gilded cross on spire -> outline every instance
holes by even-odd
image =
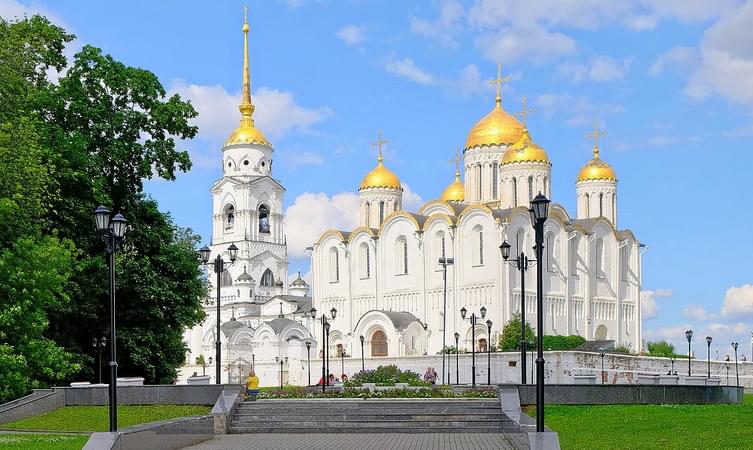
[[[378,162],[381,164],[383,160],[382,151],[382,149],[383,145],[389,143],[389,141],[385,140],[382,139],[382,133],[380,129],[378,132],[378,139],[373,144],[372,142],[372,146],[377,147],[378,153]]]
[[[497,78],[488,82],[491,84],[496,84],[497,89],[496,98],[496,106],[501,108],[501,88],[502,84],[508,82],[511,78],[508,76],[502,77],[502,65],[498,63],[498,69]]]
[[[593,130],[591,133],[587,133],[585,137],[594,139],[594,159],[598,159],[599,155],[598,141],[598,137],[607,135],[607,132],[603,130],[599,130],[598,125],[598,121],[593,121]]]
[[[456,148],[456,156],[450,159],[450,162],[454,162],[456,170],[455,174],[457,178],[460,176],[460,163],[462,159],[460,148]]]
[[[244,5],[243,9],[244,13],[244,22],[242,30],[244,34],[244,53],[243,68],[242,99],[239,108],[241,115],[241,126],[250,127],[254,127],[253,113],[255,109],[251,99],[250,74],[248,39],[249,26],[247,20],[247,15],[248,7]]]
[[[524,126],[525,128],[527,124],[526,125],[527,116],[531,114],[536,112],[536,108],[528,109],[527,108],[527,101],[525,96],[523,96],[521,100],[522,106],[522,108],[520,112],[513,114],[517,117],[520,118]]]
[[[244,18],[244,24],[247,24],[247,16],[248,6],[246,5],[243,6]]]

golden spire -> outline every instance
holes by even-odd
[[[244,13],[244,22],[242,30],[244,34],[244,51],[243,74],[242,100],[239,108],[241,115],[241,127],[254,127],[253,113],[255,108],[251,100],[250,73],[248,41],[249,24],[248,26],[247,15],[248,7],[244,5],[243,9]]]
[[[455,163],[455,167],[456,169],[455,174],[456,180],[460,180],[460,162],[462,159],[461,155],[460,148],[456,148],[456,156],[450,160]]]
[[[382,133],[380,129],[378,132],[378,139],[373,144],[372,142],[372,146],[377,147],[378,153],[378,165],[381,166],[383,165],[383,161],[382,148],[383,145],[389,143],[389,141],[385,140],[382,139]]]
[[[527,109],[527,103],[526,98],[524,95],[521,100],[522,108],[520,112],[514,114],[514,116],[520,119],[524,127],[527,128],[527,122],[526,124],[527,116],[536,112],[536,108]]]
[[[465,198],[464,191],[464,185],[460,177],[460,162],[462,158],[460,155],[460,149],[456,149],[456,156],[449,161],[455,162],[456,168],[454,181],[443,191],[440,197],[440,201],[459,202],[463,202]]]
[[[591,133],[587,133],[585,137],[594,139],[594,146],[593,150],[594,154],[594,159],[599,159],[599,155],[598,138],[601,136],[607,135],[607,132],[603,130],[599,130],[597,121],[593,121],[593,130]]]
[[[498,71],[497,78],[488,82],[491,84],[496,84],[496,106],[501,109],[501,88],[502,84],[510,80],[509,76],[502,77],[501,74],[502,71],[501,64],[498,64]]]
[[[389,141],[382,139],[382,134],[379,130],[377,142],[372,143],[372,146],[377,147],[378,153],[378,165],[364,177],[359,188],[359,191],[370,188],[383,189],[391,189],[402,190],[402,187],[399,178],[383,164],[382,146]]]

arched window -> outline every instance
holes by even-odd
[[[517,178],[513,177],[512,181],[513,183],[513,207],[517,207],[518,205],[518,191]]]
[[[554,272],[554,248],[555,242],[554,238],[553,233],[548,233],[546,237],[545,246],[544,250],[545,254],[546,261],[545,262],[547,271]]]
[[[548,178],[544,176],[543,181],[544,195],[548,197],[550,197],[549,193],[548,192]]]
[[[478,341],[477,348],[477,352],[479,352],[483,353],[487,351],[487,340],[484,338],[479,338]]]
[[[223,287],[228,287],[233,285],[232,277],[229,271],[225,270],[226,271],[223,271],[220,277],[220,285]]]
[[[478,166],[477,164],[477,199],[479,202],[482,198],[482,167],[480,163]]]
[[[365,279],[370,277],[370,251],[369,247],[367,243],[362,243],[359,248],[360,248],[360,268],[361,278]]]
[[[259,233],[270,233],[270,229],[269,210],[266,205],[261,205],[259,208]]]
[[[628,281],[628,276],[629,254],[629,247],[626,245],[620,248],[620,272],[622,281]]]
[[[595,253],[596,263],[597,277],[601,278],[605,278],[605,258],[604,243],[602,238],[598,238],[595,243]]]
[[[227,205],[224,209],[224,214],[225,228],[232,228],[234,224],[234,206],[232,205]]]
[[[516,235],[516,246],[517,244],[516,251],[517,251],[516,255],[520,255],[520,253],[525,251],[525,232],[523,228],[519,228]]]
[[[366,226],[370,226],[370,204],[371,203],[367,202],[365,204],[365,220]]]
[[[600,193],[599,196],[599,216],[602,217],[604,216],[603,209],[603,193]]]
[[[483,229],[479,224],[473,228],[473,258],[472,260],[474,265],[484,265],[484,248],[483,237],[484,239]]]
[[[585,194],[585,215],[587,218],[590,217],[590,198],[589,194]]]
[[[493,200],[497,200],[498,196],[498,163],[494,162],[492,166],[492,194]]]
[[[529,203],[533,198],[533,178],[534,177],[530,176],[528,178],[528,193]]]
[[[380,201],[379,204],[379,223],[380,227],[383,221],[384,221],[385,213],[385,206],[384,201]]]
[[[274,276],[272,272],[268,267],[264,272],[261,278],[260,285],[266,287],[273,287],[275,283]]]
[[[330,282],[339,282],[339,253],[337,248],[333,247],[329,249],[329,256]]]
[[[372,336],[371,341],[371,356],[387,356],[388,352],[387,339],[385,333],[380,330],[375,332]]]
[[[569,260],[570,274],[578,276],[578,271],[577,264],[578,258],[577,254],[578,250],[578,239],[574,238],[569,241]]]
[[[336,347],[336,357],[340,358],[341,357],[344,355],[344,351],[343,344],[337,344]]]
[[[399,274],[408,274],[408,255],[407,240],[404,236],[400,236],[396,241],[395,246],[395,257],[396,255],[395,265],[397,270],[396,273]]]
[[[615,195],[613,192],[611,195],[612,215],[612,222],[615,223],[616,221],[616,202]]]

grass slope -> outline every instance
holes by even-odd
[[[63,435],[41,434],[0,434],[0,449],[27,450],[81,450],[88,440],[90,436],[84,435]]]
[[[62,431],[81,431],[85,432],[108,431],[109,427],[109,415],[107,406],[67,406],[46,414],[32,417],[0,426],[0,428],[31,430]],[[118,428],[122,429],[134,425],[180,417],[206,415],[212,408],[205,406],[183,405],[160,405],[138,406],[125,405],[118,407]]]
[[[620,405],[586,406],[554,405],[545,407],[546,425],[559,434],[562,450],[601,449],[637,450],[642,449],[682,450],[697,449],[753,449],[753,395],[747,395],[742,405]],[[526,412],[533,415],[536,409],[527,408]]]

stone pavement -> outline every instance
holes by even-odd
[[[423,433],[419,434],[385,433],[373,433],[351,434],[342,433],[326,434],[258,434],[224,435],[197,445],[185,448],[192,450],[252,450],[262,449],[295,450],[323,449],[332,450],[412,450],[435,449],[466,449],[481,450],[486,449],[511,450],[515,449],[505,435],[501,433]]]

